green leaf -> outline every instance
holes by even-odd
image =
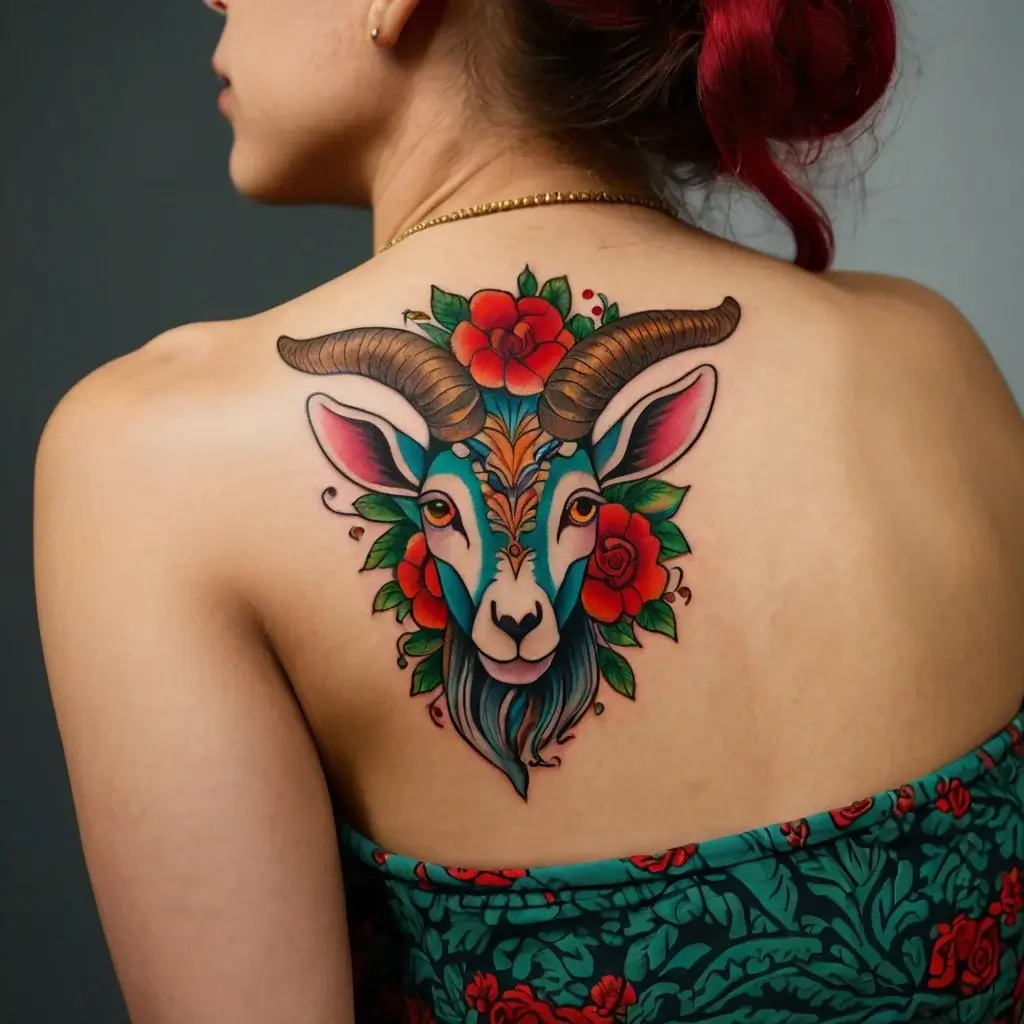
[[[594,332],[595,328],[594,324],[591,318],[582,314],[577,313],[567,321],[566,326],[574,336],[577,341],[581,341]]]
[[[538,283],[536,278],[528,264],[519,276],[518,281],[518,286],[520,297],[532,297],[537,295]]]
[[[623,618],[612,624],[599,623],[598,627],[602,637],[610,644],[626,647],[637,647],[641,646],[636,636],[632,623],[627,619]]]
[[[677,640],[676,622],[674,613],[670,605],[662,599],[645,602],[636,618],[636,623],[643,629],[649,632],[658,633],[666,636],[673,640]]]
[[[443,685],[443,660],[441,650],[437,650],[417,664],[413,672],[412,680],[411,695],[414,696],[431,692]]]
[[[443,646],[445,630],[421,628],[416,632],[408,635],[408,639],[403,642],[402,646],[404,653],[410,657],[422,657],[432,654]]]
[[[598,647],[598,662],[601,675],[612,689],[631,700],[635,700],[635,678],[629,662],[620,654],[608,647]]]
[[[633,485],[628,483],[622,483],[618,484],[613,484],[603,489],[603,495],[609,504],[620,504],[632,511],[631,505],[629,501],[629,497],[632,492]]]
[[[431,310],[437,322],[449,331],[453,330],[460,322],[470,319],[470,308],[468,300],[464,297],[456,294],[447,292],[434,285],[431,291]]]
[[[795,933],[802,931],[797,918],[798,902],[798,890],[788,863],[783,863],[784,858],[762,857],[739,862],[730,869],[730,873],[749,890],[751,904],[769,915],[778,928]]]
[[[659,480],[642,480],[629,485],[629,499],[633,510],[653,521],[670,518],[677,512],[689,488],[674,486]]]
[[[416,531],[413,525],[403,521],[390,528],[375,541],[371,547],[363,566],[363,571],[378,568],[394,568],[401,562],[409,540]]]
[[[652,521],[651,528],[652,534],[658,538],[661,544],[661,548],[658,559],[661,563],[689,553],[690,548],[684,536],[678,526],[670,520],[666,519]]]
[[[400,623],[404,621],[412,611],[412,603],[411,599],[405,598],[396,606],[396,617],[398,622]]]
[[[356,512],[364,519],[375,522],[390,523],[400,522],[406,518],[394,499],[387,495],[375,493],[369,493],[354,500],[353,505]]]
[[[450,333],[431,323],[422,323],[418,325],[431,340],[440,347],[447,349],[451,347]]]
[[[373,612],[383,612],[396,607],[406,599],[396,581],[392,580],[384,584],[377,593],[373,602]]]
[[[624,977],[633,982],[642,982],[650,971],[657,971],[666,961],[679,934],[677,928],[668,924],[662,924],[652,933],[638,939],[632,943],[627,953],[624,965]]]
[[[540,296],[550,302],[559,312],[564,320],[569,314],[571,306],[571,293],[567,277],[563,276],[546,281],[541,289]]]
[[[602,318],[602,324],[609,324],[619,319],[620,315],[617,303],[614,303],[607,307]]]

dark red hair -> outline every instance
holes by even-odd
[[[896,71],[896,28],[892,0],[515,0],[519,27],[528,59],[519,75],[535,110],[559,135],[587,138],[620,153],[641,152],[687,163],[707,177],[733,177],[763,196],[789,225],[796,240],[796,264],[812,271],[825,270],[832,261],[834,242],[830,220],[812,194],[797,182],[791,163],[807,166],[821,156],[825,143],[860,124],[885,95]]]

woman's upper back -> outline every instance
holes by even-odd
[[[1024,431],[1010,395],[973,333],[941,299],[907,283],[849,275],[812,276],[685,231],[636,234],[635,224],[577,222],[591,245],[572,247],[544,229],[567,211],[535,212],[495,233],[469,225],[426,235],[294,302],[243,321],[176,331],[102,371],[92,388],[117,392],[130,432],[149,431],[169,504],[187,537],[199,536],[210,575],[249,610],[305,716],[343,815],[384,846],[434,861],[486,865],[566,863],[682,844],[811,813],[914,778],[964,752],[1008,721],[1022,697]],[[630,315],[650,310],[719,310],[730,295],[739,315],[695,319],[697,346],[649,359],[651,328]],[[544,384],[574,349],[578,358],[558,400]],[[338,331],[388,327],[323,343],[300,344]],[[463,396],[486,397],[477,416]],[[439,342],[433,350],[398,329]]]

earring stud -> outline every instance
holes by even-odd
[[[370,32],[370,37],[372,41],[376,42],[378,40],[380,32],[379,27],[374,26]]]

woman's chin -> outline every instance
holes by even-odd
[[[527,685],[535,682],[549,669],[554,657],[554,651],[539,661],[529,661],[519,658],[504,662],[496,661],[486,656],[482,652],[478,652],[478,656],[482,665],[489,676],[497,681],[511,685]]]

